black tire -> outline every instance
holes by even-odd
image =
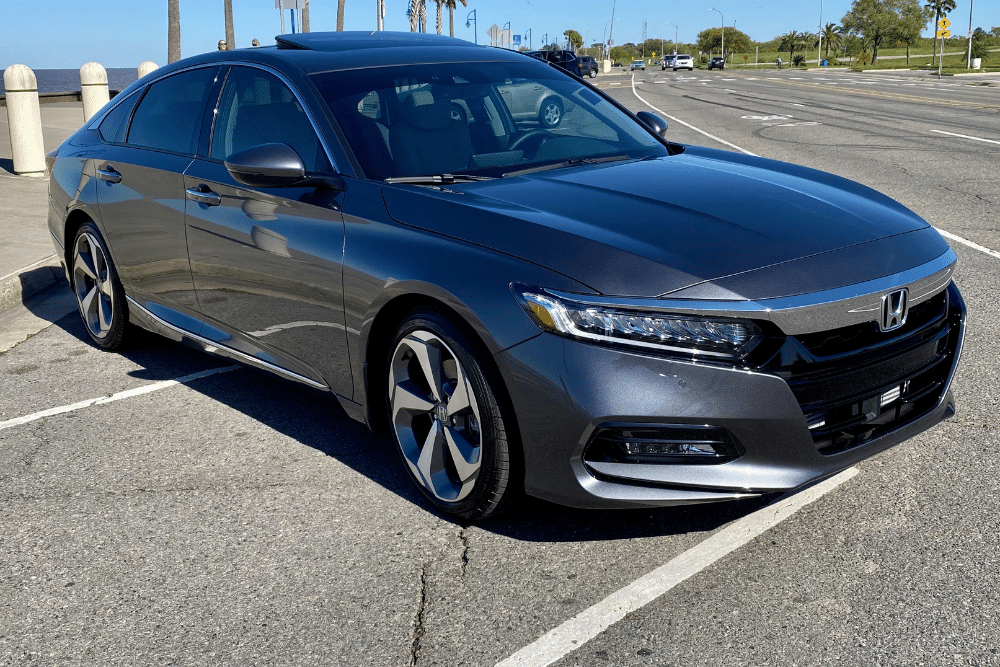
[[[549,97],[542,101],[538,116],[538,120],[543,127],[550,128],[556,127],[560,124],[563,114],[563,106],[560,100],[555,97]]]
[[[597,70],[595,69],[591,69],[589,73],[589,77],[591,78],[595,78],[597,75]]]
[[[409,315],[398,328],[389,347],[385,384],[387,409],[398,451],[408,474],[427,501],[441,512],[464,521],[475,521],[498,515],[509,509],[521,493],[522,478],[519,453],[511,438],[514,416],[498,389],[502,387],[502,382],[493,369],[479,365],[479,359],[488,359],[488,353],[472,336],[445,316],[433,310],[418,310]],[[425,364],[440,371],[431,371],[430,375],[438,378],[436,390],[431,388]]]
[[[81,226],[74,237],[70,258],[71,287],[77,299],[78,309],[89,336],[94,343],[105,350],[118,350],[125,342],[128,319],[127,304],[122,286],[104,240],[95,224],[89,221]]]
[[[452,120],[461,122],[467,125],[467,115],[465,111],[462,106],[453,102],[450,106],[450,115]]]

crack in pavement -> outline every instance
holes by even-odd
[[[420,576],[420,586],[417,598],[417,606],[412,625],[410,656],[409,667],[415,667],[418,662],[421,640],[425,632],[423,624],[426,601],[426,588],[427,584],[426,577],[428,564],[421,565]]]

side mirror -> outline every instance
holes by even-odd
[[[664,138],[668,128],[667,122],[659,116],[647,111],[640,111],[635,116],[645,125],[654,132]]]
[[[301,158],[294,149],[284,143],[272,143],[255,146],[228,156],[224,163],[228,171],[237,182],[250,187],[285,187],[302,182],[305,178],[305,167]]]

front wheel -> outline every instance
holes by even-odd
[[[128,318],[124,292],[112,261],[99,231],[93,222],[87,222],[80,227],[74,239],[71,260],[72,287],[77,300],[79,311],[88,333],[93,342],[103,349],[112,350],[120,348],[123,342]]]
[[[597,72],[596,69],[591,69],[589,73],[589,77],[591,78],[595,78],[597,76]]]
[[[413,312],[398,328],[390,350],[387,384],[389,414],[399,451],[411,478],[429,502],[442,512],[466,521],[483,519],[506,511],[520,492],[516,463],[509,437],[509,425],[514,419],[502,405],[495,389],[501,381],[478,363],[477,356],[487,354],[448,319],[433,310]]]

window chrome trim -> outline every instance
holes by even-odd
[[[561,299],[587,305],[688,315],[716,317],[737,317],[773,322],[788,336],[829,330],[869,321],[876,322],[880,314],[882,298],[886,293],[905,287],[909,290],[909,304],[911,308],[945,290],[952,280],[957,261],[955,253],[950,249],[932,261],[908,270],[862,283],[806,294],[769,299],[736,301],[611,297],[586,295],[550,290],[543,290]]]
[[[305,103],[304,98],[295,85],[280,71],[268,65],[244,61],[223,60],[216,63],[225,66],[235,67],[239,66],[259,69],[274,75],[286,85],[299,103],[306,115],[326,155],[328,162],[335,173],[341,173],[325,135],[319,131],[317,121],[309,106]],[[213,108],[212,133],[214,137],[215,123],[225,87],[225,81],[220,91],[220,95]],[[223,160],[204,155],[204,159],[223,161]],[[228,80],[230,72],[226,72],[226,79]]]

